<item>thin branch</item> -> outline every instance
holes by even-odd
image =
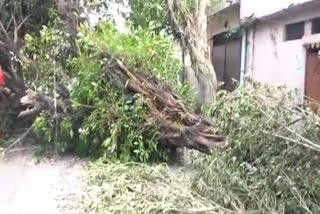
[[[287,137],[277,134],[266,132],[263,133],[268,134],[286,141],[300,145],[315,151],[320,152],[320,148],[318,147],[314,147],[311,143],[311,145],[303,143],[297,140]]]
[[[29,15],[25,17],[17,27],[18,32],[25,23],[31,16],[31,14],[29,14]]]
[[[28,136],[28,134],[32,131],[33,127],[32,126],[30,127],[20,136],[2,152],[2,157],[4,157],[8,151],[18,144],[21,143],[24,138]]]
[[[20,119],[30,116],[34,116],[38,114],[42,111],[42,109],[38,107],[35,107],[30,110],[27,110],[23,111],[18,114],[17,118]]]
[[[299,192],[297,188],[293,187],[294,188],[290,188],[291,191],[294,196],[294,197],[296,200],[305,211],[310,214],[314,214],[309,208],[308,206],[303,198],[302,194]],[[283,171],[282,172],[288,181],[288,182],[290,186],[294,186],[295,184],[289,176]]]
[[[7,155],[13,153],[25,151],[28,151],[30,149],[26,147],[27,148],[21,148],[13,149],[11,150],[6,153]]]
[[[292,126],[297,123],[303,119],[303,117],[301,117],[293,121],[287,125],[288,127]]]
[[[8,33],[5,28],[2,22],[0,20],[0,29],[3,33],[7,40],[9,38],[8,35]]]
[[[6,31],[8,31],[13,21],[12,15],[7,25]]]
[[[14,37],[13,41],[14,39],[14,44],[17,44],[18,40],[18,34],[17,23],[15,18],[13,14],[12,16],[14,25]]]
[[[19,6],[19,14],[20,18],[19,16],[20,20],[21,20],[23,16],[22,8],[23,7]]]
[[[286,130],[290,132],[298,137],[302,140],[306,142],[308,144],[314,147],[315,149],[316,147],[319,152],[320,150],[320,145],[315,143],[304,137],[300,134],[287,127]]]

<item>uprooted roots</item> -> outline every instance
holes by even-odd
[[[125,86],[127,90],[133,93],[137,93],[143,96],[151,116],[150,120],[158,124],[161,131],[161,142],[170,146],[181,147],[186,147],[190,149],[195,149],[208,154],[212,149],[221,149],[225,147],[225,141],[224,137],[215,135],[214,130],[214,122],[189,110],[178,97],[172,92],[170,88],[157,79],[148,75],[147,72],[131,72],[120,60],[114,59],[104,68],[105,77],[110,77],[110,74],[122,83],[117,85],[117,87]]]

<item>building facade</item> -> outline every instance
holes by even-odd
[[[242,48],[242,38],[241,31],[239,35],[240,19],[240,5],[239,1],[232,1],[230,2],[220,2],[220,5],[214,5],[215,10],[209,10],[208,18],[207,37],[210,39],[209,42],[212,52],[212,60],[217,76],[218,80],[224,89],[231,91],[236,87],[237,83],[241,81],[240,73],[241,67],[241,60],[243,57],[241,56]]]
[[[243,82],[244,76],[249,75],[255,80],[273,85],[285,85],[290,89],[297,91],[299,101],[303,101],[305,95],[319,102],[320,102],[320,0],[273,0],[263,1],[249,0],[242,0],[239,2],[232,2],[226,7],[208,17],[208,37],[211,38],[210,44],[213,48],[213,63],[218,75],[220,81],[231,81],[230,76],[236,77],[237,82]],[[238,47],[230,50],[221,48],[219,36],[228,32],[233,28],[241,29],[241,36],[237,37]],[[225,25],[209,24],[214,20],[218,20],[221,13],[225,13],[224,19],[220,18]],[[234,43],[235,38],[230,37],[224,40],[224,44]],[[230,55],[233,55],[232,64],[231,68],[224,68],[230,66]],[[238,20],[239,25],[233,25],[235,19]],[[223,70],[221,65],[221,61],[225,64]],[[221,60],[221,55],[225,59]]]

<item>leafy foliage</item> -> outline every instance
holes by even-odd
[[[140,213],[151,213],[149,214],[164,213],[232,213],[230,210],[225,209],[212,201],[206,199],[191,189],[192,182],[191,178],[182,173],[174,175],[170,172],[166,165],[151,166],[135,163],[130,163],[122,164],[99,160],[98,162],[90,163],[87,169],[88,186],[84,188],[83,193],[75,197],[75,203],[69,203],[65,210],[70,206],[73,212],[81,213],[108,213],[112,214],[125,213],[131,214]]]
[[[138,29],[139,28],[145,29],[149,29],[153,31],[158,34],[162,31],[160,30],[166,29],[168,28],[165,9],[166,11],[166,1],[164,0],[152,0],[148,1],[140,0],[130,0],[129,4],[131,11],[129,15],[129,19],[132,23],[134,28]]]
[[[161,149],[157,146],[158,137],[157,127],[151,124],[147,124],[147,117],[144,106],[140,102],[140,97],[125,97],[118,91],[105,82],[101,80],[101,65],[93,58],[83,56],[73,62],[74,66],[73,69],[77,72],[76,83],[71,96],[75,111],[77,111],[81,118],[81,124],[79,128],[79,133],[78,152],[83,155],[91,154],[101,149],[107,154],[124,162],[132,160],[144,162],[151,161],[152,159],[156,160],[158,155],[162,156]]]
[[[121,210],[126,210],[129,214],[132,210],[151,213],[163,212],[172,213],[280,213],[286,214],[305,213],[319,213],[319,157],[320,132],[319,128],[320,118],[309,111],[307,107],[297,107],[292,93],[287,93],[285,88],[276,88],[263,85],[248,80],[246,85],[240,87],[232,93],[220,91],[218,95],[218,102],[207,109],[208,115],[217,117],[217,130],[229,136],[229,147],[221,153],[213,153],[211,157],[195,153],[192,160],[195,171],[190,175],[170,174],[166,171],[157,172],[159,166],[154,168],[132,164],[121,165],[110,162],[104,163],[99,162],[90,165],[88,178],[89,186],[85,194],[94,195],[95,197],[80,203],[82,212],[88,212],[95,209],[98,213],[107,210],[112,213],[117,213]],[[153,182],[156,177],[157,193],[153,196]],[[191,201],[179,208],[174,207],[185,203],[191,193],[192,197]],[[164,198],[162,190],[163,185],[167,189]],[[109,202],[118,206],[108,206]],[[137,187],[142,187],[139,191],[135,191]],[[192,209],[187,209],[193,202]],[[124,201],[117,205],[116,201]],[[121,178],[114,181],[114,177]],[[133,202],[132,198],[139,200]],[[154,198],[151,201],[145,199]],[[115,196],[110,198],[109,194]]]
[[[130,68],[144,68],[161,79],[169,82],[172,86],[176,85],[178,76],[182,68],[180,62],[176,59],[173,58],[173,49],[172,40],[169,38],[155,34],[152,30],[146,29],[140,29],[136,30],[132,29],[130,33],[124,34],[119,33],[110,23],[106,22],[97,27],[96,32],[90,33],[87,28],[83,25],[83,32],[80,36],[81,40],[89,47],[94,47],[96,54],[102,53],[108,51],[112,53],[116,57],[121,58],[127,62]]]
[[[258,209],[260,213],[318,213],[320,208],[319,203],[319,192],[320,188],[319,175],[319,129],[317,125],[319,119],[310,112],[297,107],[294,102],[292,94],[288,94],[283,90],[260,85],[256,83],[249,83],[232,93],[220,92],[218,102],[207,111],[216,118],[219,131],[229,136],[230,147],[223,153],[197,159],[195,163],[202,173],[196,180],[195,187],[203,196],[208,197],[220,204],[243,213],[247,213]]]
[[[73,126],[69,119],[65,118],[58,122],[57,125],[56,121],[44,114],[40,114],[33,123],[33,129],[36,134],[41,141],[41,153],[44,153],[48,151],[54,150],[61,154],[62,154],[69,150],[74,136]]]
[[[61,26],[44,27],[40,34],[26,35],[24,52],[33,59],[39,69],[37,75],[27,73],[30,83],[34,83],[34,88],[46,94],[58,93],[58,97],[60,97],[59,91],[56,91],[55,82],[59,82],[65,85],[69,90],[72,107],[70,112],[74,116],[66,115],[62,122],[60,118],[58,123],[49,117],[41,116],[35,121],[34,127],[39,137],[43,138],[43,142],[47,142],[57,148],[61,145],[60,151],[64,151],[71,147],[76,149],[80,155],[103,154],[111,158],[116,158],[124,162],[130,161],[149,162],[167,159],[167,149],[158,144],[160,135],[157,127],[152,123],[148,121],[148,116],[142,97],[126,94],[114,87],[114,83],[101,78],[109,59],[102,57],[109,54],[125,61],[130,69],[143,69],[148,70],[161,79],[168,81],[181,94],[188,94],[188,88],[176,85],[181,67],[180,63],[172,57],[173,49],[170,39],[155,34],[147,30],[134,30],[129,34],[120,34],[110,23],[103,23],[94,31],[83,25],[79,34],[78,44],[80,48],[80,55],[75,55],[70,52],[72,45],[68,40],[69,35],[60,30]],[[29,67],[26,67],[26,72],[30,71]],[[39,84],[46,88],[38,88]],[[69,121],[68,126],[63,121]]]
[[[121,34],[116,31],[112,25],[107,23],[99,26],[96,32],[89,32],[85,25],[79,39],[82,49],[82,55],[71,63],[76,74],[76,83],[72,93],[72,100],[77,111],[84,115],[83,121],[83,125],[80,129],[80,137],[81,151],[89,151],[92,149],[101,147],[108,153],[124,162],[132,160],[144,162],[153,161],[166,159],[166,149],[158,145],[159,137],[158,128],[153,124],[147,121],[148,116],[141,97],[137,96],[123,96],[123,92],[116,90],[111,84],[101,80],[101,70],[103,70],[103,62],[101,62],[100,55],[106,53],[112,53],[113,56],[121,58],[128,63],[128,66],[132,68],[140,68],[148,69],[159,77],[174,83],[180,68],[178,61],[172,58],[173,51],[171,45],[170,40],[153,34],[149,31],[143,30],[134,31],[130,34]]]
[[[69,77],[67,69],[67,60],[72,58],[74,54],[72,50],[72,42],[68,33],[64,29],[63,24],[57,15],[55,11],[50,11],[50,22],[49,26],[43,26],[41,30],[38,32],[30,34],[26,34],[24,38],[24,45],[22,51],[25,56],[32,60],[32,64],[23,64],[24,75],[26,76],[27,82],[30,88],[35,89],[46,94],[53,94],[54,86],[54,77],[59,84],[68,84],[69,80]]]
[[[128,2],[131,10],[128,17],[129,21],[132,23],[134,28],[139,30],[139,28],[152,30],[154,32],[158,34],[165,31],[171,35],[171,28],[169,22],[168,16],[167,0],[151,0],[147,1],[141,0],[131,0]],[[180,7],[182,8],[181,12],[186,14],[191,12],[196,6],[196,1],[192,0],[182,0]],[[210,0],[208,6],[209,7],[213,7],[217,4],[223,0]]]
[[[173,180],[167,170],[161,167],[149,168],[145,165],[129,164],[114,164],[110,162],[106,165],[91,166],[92,172],[88,179],[97,191],[89,189],[89,195],[97,196],[97,200],[84,200],[86,212],[96,209],[103,212],[107,210],[114,213],[139,211],[150,213],[166,212],[177,213],[184,211],[190,213],[212,212],[237,213],[320,213],[319,146],[319,118],[302,108],[297,108],[293,101],[293,97],[282,90],[251,83],[243,86],[232,93],[220,92],[216,103],[207,110],[208,116],[217,118],[217,131],[229,136],[230,146],[222,153],[215,153],[210,156],[195,155],[194,166],[201,172],[193,180],[189,177],[177,177]],[[148,120],[149,116],[141,96],[134,96],[113,87],[117,80],[107,82],[103,75],[110,55],[122,59],[131,70],[144,69],[163,80],[190,103],[188,88],[178,84],[177,78],[181,70],[181,64],[173,58],[172,40],[158,34],[163,25],[163,2],[155,0],[148,2],[136,0],[131,2],[134,13],[131,17],[134,26],[128,34],[121,34],[109,23],[102,23],[94,30],[83,24],[79,32],[78,40],[75,45],[54,11],[45,17],[49,24],[38,32],[31,32],[24,37],[24,46],[22,52],[31,59],[33,63],[23,65],[23,70],[29,84],[32,88],[45,94],[56,95],[63,101],[71,102],[72,106],[65,115],[55,118],[43,112],[33,123],[34,130],[44,146],[63,152],[69,149],[75,149],[81,155],[96,155],[105,156],[107,160],[148,162],[168,160],[168,149],[157,144],[160,138],[159,127]],[[194,6],[191,1],[184,1],[182,13],[191,13]],[[57,81],[66,87],[68,93],[66,100],[56,86]],[[137,204],[132,203],[132,198],[136,198]],[[119,199],[121,206],[114,201]]]

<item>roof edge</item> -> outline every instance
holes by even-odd
[[[306,2],[297,4],[292,4],[290,5],[286,8],[280,10],[271,14],[269,14],[265,16],[257,18],[257,20],[268,20],[281,17],[282,16],[287,14],[288,13],[296,12],[301,9],[305,8],[309,9],[313,9],[315,7],[320,7],[320,1],[310,1]]]
[[[212,6],[207,9],[207,16],[210,17],[215,15],[227,9],[236,5],[240,5],[240,0],[224,0],[219,2],[218,2]]]

